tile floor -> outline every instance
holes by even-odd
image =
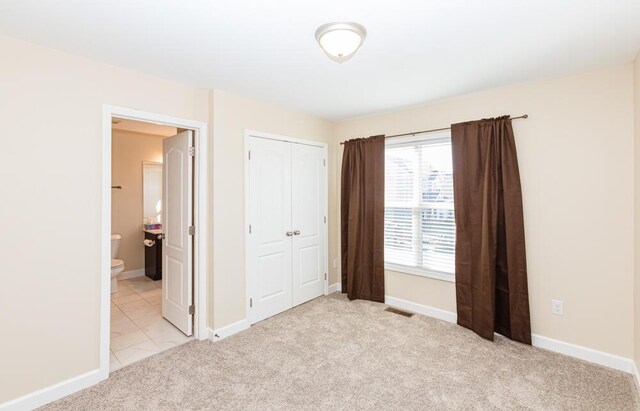
[[[188,337],[163,318],[161,312],[161,290],[162,281],[153,281],[146,277],[138,277],[130,279],[118,281],[118,292],[111,294],[111,303],[110,368],[111,372],[149,356],[184,343],[193,339],[193,337]]]

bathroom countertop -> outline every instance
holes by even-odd
[[[162,229],[157,229],[153,230],[142,230],[145,232],[155,235],[162,234]]]

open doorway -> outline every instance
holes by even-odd
[[[104,123],[102,254],[103,277],[101,295],[102,299],[100,367],[102,379],[107,378],[109,373],[139,360],[197,338],[206,338],[206,234],[206,124],[113,107],[105,107]]]

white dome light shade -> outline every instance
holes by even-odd
[[[356,33],[349,30],[333,30],[323,35],[320,40],[321,47],[329,54],[336,57],[344,57],[353,54],[358,48],[361,43],[361,37]]]
[[[348,22],[337,22],[323,25],[316,30],[316,39],[321,47],[329,58],[340,63],[346,61],[352,57],[359,48],[366,37],[366,29],[360,24]]]

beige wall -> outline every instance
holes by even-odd
[[[637,366],[640,370],[640,52],[636,58],[634,64],[634,166],[634,191],[635,195],[634,204],[634,358]]]
[[[531,307],[532,331],[536,334],[627,357],[633,355],[633,229],[631,223],[633,216],[633,75],[631,64],[580,75],[498,89],[401,111],[342,122],[335,127],[338,140],[384,133],[389,134],[442,127],[457,122],[505,114],[518,115],[529,113],[530,119],[514,121],[523,190]],[[388,272],[386,278],[387,295],[455,312],[454,284],[405,274]],[[565,316],[551,315],[552,298],[565,300]]]
[[[117,257],[125,262],[125,272],[144,268],[144,234],[142,230],[143,218],[143,180],[142,161],[149,161],[162,162],[162,136],[153,135],[123,131],[113,130],[112,139],[112,184],[122,186],[121,190],[112,190],[112,233],[117,233],[122,235],[119,252]]]
[[[201,90],[9,38],[0,36],[0,91],[0,121],[3,146],[0,152],[0,183],[2,200],[0,204],[0,247],[3,264],[0,279],[0,403],[96,369],[99,365],[101,178],[102,139],[101,120],[103,104],[116,105],[200,121],[207,121],[208,111],[207,91]]]
[[[216,329],[244,319],[246,303],[244,261],[244,239],[246,231],[244,224],[244,130],[247,129],[330,143],[333,135],[332,123],[306,115],[292,112],[220,91],[215,90],[210,93],[210,99],[213,109],[211,118],[213,139],[213,167],[212,171],[213,187],[213,216],[212,236],[213,258],[211,262],[215,275],[212,279],[213,297],[210,315],[213,320],[212,326]],[[330,228],[329,256],[331,260],[337,257],[336,226],[337,216],[331,212],[329,220],[335,222]],[[330,146],[329,151],[329,168],[332,172],[330,178],[333,182],[335,167],[331,166],[335,160]],[[334,188],[330,186],[329,200],[332,210],[336,210]]]

